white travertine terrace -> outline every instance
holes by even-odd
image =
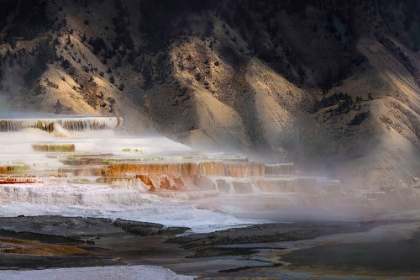
[[[76,131],[90,130],[103,129],[113,129],[117,128],[121,126],[123,121],[121,117],[65,117],[63,118],[34,118],[0,119],[0,131],[7,132],[18,131],[27,128],[36,128],[44,130],[50,132],[54,131],[54,125],[59,124],[63,128],[67,130]]]
[[[143,137],[119,136],[108,130],[99,131],[94,129],[119,127],[123,121],[118,118],[74,118],[28,119],[0,119],[1,130],[0,135],[0,216],[55,214],[71,216],[87,216],[128,219],[161,223],[170,226],[187,226],[196,231],[211,231],[220,228],[252,223],[234,217],[260,213],[258,218],[263,219],[265,211],[274,212],[278,220],[285,211],[296,213],[306,211],[312,214],[328,210],[335,215],[341,215],[353,211],[369,211],[383,207],[386,196],[382,193],[375,193],[368,190],[361,192],[345,190],[338,181],[299,175],[292,163],[265,164],[251,161],[245,156],[234,154],[199,152],[163,137]],[[48,133],[53,125],[55,130],[60,126],[61,134]],[[67,138],[57,138],[64,133]]]

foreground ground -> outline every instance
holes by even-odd
[[[64,268],[68,269],[52,271],[73,275],[82,271],[90,271],[93,280],[101,276],[102,270],[111,269],[116,278],[123,275],[129,279],[135,279],[136,271],[142,269],[137,265],[155,265],[168,268],[178,274],[196,276],[200,278],[243,279],[243,277],[255,278],[259,277],[297,279],[332,279],[353,277],[358,278],[411,277],[420,275],[420,246],[418,230],[420,221],[411,219],[391,219],[380,221],[346,222],[306,222],[263,224],[203,234],[190,233],[187,228],[166,227],[156,224],[119,220],[113,221],[106,219],[51,216],[0,218],[0,269],[9,271],[3,276],[18,277],[27,277],[23,270],[37,270]],[[51,274],[49,270],[33,272],[32,276],[41,277]],[[175,275],[163,270],[158,270],[168,279],[174,279]],[[81,267],[103,267],[115,266],[115,269],[107,268],[90,269]],[[146,278],[154,274],[143,274]]]

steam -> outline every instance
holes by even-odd
[[[375,194],[345,190],[339,182],[313,176],[304,176],[298,172],[292,163],[266,164],[262,162],[253,162],[246,156],[233,153],[218,153],[194,150],[189,147],[162,137],[144,137],[121,135],[109,129],[118,127],[122,121],[117,118],[85,117],[24,118],[19,114],[19,119],[0,119],[0,124],[7,123],[16,127],[0,134],[0,172],[0,199],[3,203],[0,212],[3,216],[52,214],[118,218],[155,222],[173,226],[188,226],[197,231],[207,231],[259,222],[309,220],[361,220],[374,214],[385,205],[378,195],[377,204],[371,202]],[[45,151],[33,149],[33,144],[44,147],[54,147]],[[54,129],[46,129],[52,124]],[[68,150],[69,145],[75,149]]]

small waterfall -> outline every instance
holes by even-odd
[[[201,175],[216,176],[225,176],[224,164],[225,163],[216,161],[217,162],[210,161],[206,161],[208,162],[200,162],[198,166],[198,171]]]
[[[206,176],[198,176],[194,184],[201,190],[216,190],[217,188],[217,183],[216,183],[212,180]]]
[[[262,193],[262,190],[261,189],[255,181],[252,181],[251,184],[253,192],[254,193],[258,194]]]
[[[121,125],[122,120],[118,118],[75,118],[18,119],[0,119],[0,131],[15,131],[26,128],[36,128],[65,135],[71,130],[74,137],[71,144],[46,134],[31,130],[20,133],[1,133],[4,154],[0,166],[0,174],[4,179],[2,184],[0,179],[0,203],[27,203],[47,205],[60,205],[79,206],[83,208],[92,206],[109,209],[135,205],[147,198],[164,198],[165,202],[171,199],[182,200],[199,199],[196,204],[207,203],[220,209],[240,209],[244,211],[291,210],[300,210],[306,207],[316,209],[337,206],[338,209],[364,207],[379,207],[389,202],[390,194],[371,190],[355,194],[343,190],[339,182],[296,174],[294,165],[286,163],[265,165],[257,162],[251,162],[243,156],[197,153],[167,139],[123,137],[113,134],[104,138],[103,133],[77,133],[73,131],[109,128],[114,128]],[[126,152],[127,147],[133,151],[137,148],[143,152]],[[30,132],[36,136],[31,141]],[[30,180],[24,181],[27,176]]]
[[[193,177],[197,175],[197,163],[171,163],[165,162],[161,163],[133,162],[111,162],[109,166],[109,176],[122,176],[126,174],[143,175],[143,174],[154,175],[168,174],[169,175],[180,175],[189,176]]]
[[[218,179],[216,180],[217,186],[217,190],[222,193],[228,194],[232,194],[235,193],[234,187],[233,187],[232,183],[227,181],[228,180],[222,179]]]
[[[52,188],[28,185],[0,185],[0,193],[4,194],[8,202],[12,202],[29,203],[45,205],[70,205],[93,206],[118,205],[138,205],[142,200],[140,193],[135,190],[112,190],[107,187],[95,186],[90,186],[89,188],[73,185],[71,189],[59,187],[57,188]]]
[[[43,130],[49,132],[53,132],[55,129],[55,124],[59,124],[61,128],[72,131],[94,130],[103,129],[113,129],[117,128],[121,126],[123,121],[122,118],[116,117],[71,117],[67,118],[42,118],[12,119],[0,119],[0,132],[12,132],[19,131],[26,128],[35,128]]]
[[[268,175],[295,175],[295,167],[293,163],[281,163],[277,164],[266,164],[265,167],[265,174]]]
[[[62,127],[62,126],[57,123],[54,123],[54,131],[53,129],[52,133],[55,137],[62,138],[69,138],[71,137],[71,133],[67,130]]]
[[[264,164],[260,163],[238,163],[234,162],[236,163],[225,163],[225,172],[226,176],[241,178],[246,177],[260,176],[264,176],[265,170],[264,171],[265,167]]]
[[[97,184],[98,183],[107,184],[111,186],[112,188],[117,189],[127,189],[145,191],[147,190],[141,186],[141,182],[140,179],[136,178],[115,178],[101,177],[96,179]]]
[[[264,176],[264,164],[260,163],[233,163],[229,162],[227,163],[215,161],[201,161],[197,163],[193,162],[155,162],[151,163],[147,162],[111,162],[109,169],[110,176],[120,176],[128,173],[131,174],[145,174],[154,175],[164,174],[188,176],[194,178],[197,176],[224,176],[240,178]]]

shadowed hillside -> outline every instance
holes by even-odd
[[[420,173],[420,71],[420,26],[418,1],[365,1],[361,0],[343,1],[317,0],[296,1],[252,0],[210,1],[163,0],[151,1],[119,0],[47,0],[15,1],[3,0],[0,14],[1,108],[5,110],[112,116],[124,117],[127,131],[138,133],[160,133],[192,146],[242,150],[269,161],[294,161],[306,170],[340,179],[346,186],[373,189],[388,193],[396,191],[403,196],[417,197]]]

